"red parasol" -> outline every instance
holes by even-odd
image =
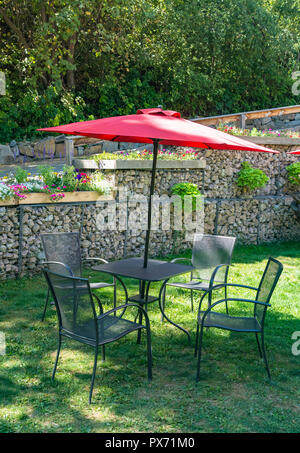
[[[153,143],[153,139],[158,139],[160,144],[167,145],[202,148],[223,149],[277,153],[276,151],[257,145],[242,139],[180,117],[180,113],[172,111],[164,111],[159,108],[137,110],[137,114],[132,115],[112,117],[89,121],[75,123],[54,127],[39,129],[40,131],[55,132],[65,134],[88,136],[110,141],[141,143]]]
[[[238,150],[271,153],[278,153],[278,152],[211,128],[182,118],[179,112],[167,110],[165,111],[159,108],[137,110],[136,114],[124,116],[111,117],[84,122],[80,122],[54,127],[38,129],[39,131],[54,132],[65,134],[87,136],[109,141],[141,143],[153,143],[153,162],[148,214],[148,226],[146,238],[144,258],[144,267],[147,267],[151,222],[152,196],[154,192],[154,186],[158,148],[158,144],[200,148],[206,148],[225,150]]]

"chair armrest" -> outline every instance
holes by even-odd
[[[183,258],[176,258],[170,261],[172,263],[176,263],[178,261],[187,261],[191,262],[193,261],[189,258],[185,258],[181,257]]]
[[[212,286],[204,292],[200,300],[198,311],[198,313],[200,312],[202,304],[203,301],[206,296],[213,291],[213,290],[222,288],[226,286],[226,285],[221,283],[213,286]]]
[[[201,297],[199,305],[199,310],[197,311],[200,311],[202,304],[203,301],[207,294],[211,292],[216,289],[220,289],[224,287],[236,287],[254,290],[258,291],[258,288],[245,285],[236,284],[228,283],[221,283],[213,285],[209,288],[209,289],[204,292],[202,297]],[[218,266],[216,269],[223,266],[225,265],[220,265],[222,266]],[[228,299],[224,299],[224,301],[226,300],[230,300]],[[226,265],[224,266],[228,266],[230,265]]]
[[[224,285],[228,287],[228,286],[232,287],[236,287],[248,289],[255,290],[257,291],[258,289],[257,287],[253,287],[246,285],[239,284],[225,283]]]
[[[90,261],[100,261],[102,263],[107,264],[108,262],[108,261],[102,258],[92,257],[88,257],[86,258],[82,258],[81,262]],[[116,283],[116,279],[114,276],[113,279],[114,284]]]
[[[55,265],[59,265],[63,267],[69,272],[70,276],[74,277],[74,275],[71,269],[68,265],[61,262],[51,261],[45,261],[41,263],[43,266],[51,264]]]
[[[214,281],[220,269],[226,267],[225,275],[224,284],[227,284],[227,279],[229,270],[230,264],[221,264],[217,266],[216,267],[213,272],[210,281],[210,286],[214,286]],[[222,283],[223,285],[223,282]]]
[[[108,261],[104,259],[95,257],[89,257],[85,258],[82,258],[82,261],[99,261],[106,264],[107,262],[108,264]]]
[[[150,328],[150,324],[148,316],[146,311],[140,306],[136,304],[132,303],[128,303],[114,308],[102,314],[96,319],[101,320],[103,319],[111,314],[115,313],[119,310],[123,310],[123,314],[127,308],[130,307],[135,307],[140,311],[141,311],[145,318],[147,328],[151,329]]]
[[[206,316],[211,312],[214,307],[222,303],[225,303],[229,301],[232,302],[236,301],[237,302],[243,302],[250,303],[258,305],[261,305],[266,307],[270,307],[272,305],[271,304],[259,301],[251,300],[251,299],[231,298],[227,298],[218,301],[214,303],[210,306],[207,309],[203,314],[202,323]],[[198,312],[198,318],[199,320],[199,315],[200,309]]]
[[[100,315],[102,315],[104,311],[103,310],[103,306],[101,302],[99,297],[94,293],[91,293],[93,298],[95,298],[98,304],[100,311]]]

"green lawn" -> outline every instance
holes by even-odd
[[[269,383],[263,363],[259,357],[254,334],[232,333],[215,329],[205,330],[201,380],[195,385],[196,362],[185,335],[165,322],[161,323],[159,310],[156,303],[149,307],[154,361],[152,383],[147,383],[145,335],[140,346],[136,344],[136,332],[106,347],[107,359],[103,365],[99,359],[92,406],[87,403],[93,360],[93,348],[63,339],[63,347],[55,382],[51,382],[51,373],[57,347],[57,326],[55,309],[50,307],[44,323],[40,321],[46,289],[42,276],[6,282],[0,285],[0,330],[6,334],[7,347],[6,356],[0,356],[0,432],[232,432],[300,432],[300,356],[291,355],[292,333],[300,330],[300,243],[288,243],[276,245],[236,247],[229,280],[257,286],[269,255],[281,260],[284,270],[272,300],[272,306],[267,315],[265,332],[268,357],[273,380]],[[188,293],[168,289],[168,312],[170,317],[191,331],[194,343],[196,326],[195,314],[190,311]],[[103,295],[106,305],[112,296],[108,289]],[[133,280],[130,284],[131,291],[137,291]]]

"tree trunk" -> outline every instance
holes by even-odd
[[[68,49],[68,55],[67,59],[69,63],[73,65],[74,63],[75,46],[76,42],[76,38],[77,34],[75,32],[72,37],[70,39]],[[69,71],[68,69],[66,76],[67,87],[70,91],[75,89],[75,78],[74,69],[70,69]]]

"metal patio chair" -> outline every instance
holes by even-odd
[[[92,257],[82,258],[80,244],[80,234],[77,232],[63,232],[61,233],[45,233],[41,234],[41,239],[46,260],[42,264],[54,272],[63,273],[75,277],[82,277],[82,264],[85,262],[93,262],[107,263],[107,261],[101,258]],[[92,290],[110,287],[114,287],[114,308],[116,305],[116,282],[114,278],[112,283],[102,282],[89,283]],[[49,301],[50,293],[49,287],[48,289],[42,319],[43,322],[44,320]]]
[[[147,339],[148,380],[152,380],[152,358],[150,325],[147,313],[138,305],[131,303],[123,304],[104,313],[99,297],[91,292],[91,286],[88,279],[80,278],[57,273],[44,269],[43,271],[54,300],[58,317],[59,333],[58,349],[52,375],[52,380],[54,380],[58,362],[61,346],[62,336],[92,346],[95,350],[94,363],[89,396],[89,403],[91,403],[96,371],[99,347],[102,346],[102,361],[105,361],[105,344],[111,343],[136,330],[146,329]],[[125,313],[129,308],[136,308],[141,315],[139,324],[123,317]],[[101,315],[97,315],[94,300],[98,306]],[[142,324],[143,316],[145,320],[145,325]],[[119,311],[120,315],[114,316]]]
[[[203,331],[204,327],[208,328],[212,327],[236,332],[255,333],[259,354],[262,359],[263,357],[269,380],[271,377],[264,344],[264,325],[267,308],[270,306],[270,300],[283,269],[283,265],[275,259],[270,257],[265,269],[258,288],[245,285],[235,284],[226,284],[226,287],[233,287],[250,289],[256,292],[255,299],[229,298],[220,300],[211,305],[208,302],[208,307],[206,311],[201,311],[201,306],[204,298],[215,289],[212,288],[205,292],[200,301],[198,313],[195,352],[195,356],[198,356],[196,382],[199,382]],[[253,304],[254,311],[252,317],[238,316],[229,316],[228,314],[213,311],[214,308],[225,302],[241,302]],[[260,344],[258,334],[261,334],[261,346]]]
[[[193,300],[193,291],[206,291],[218,284],[222,284],[227,283],[228,273],[236,238],[232,237],[214,235],[200,234],[195,234],[194,237],[192,253],[192,259],[184,258],[175,258],[170,262],[186,261],[190,261],[196,270],[191,273],[191,278],[189,282],[171,282],[166,285],[190,290],[191,298],[191,311],[194,307]],[[166,290],[163,296],[163,303],[165,306],[165,300]],[[227,288],[225,285],[225,299],[227,296]],[[228,310],[226,304],[226,310]]]

